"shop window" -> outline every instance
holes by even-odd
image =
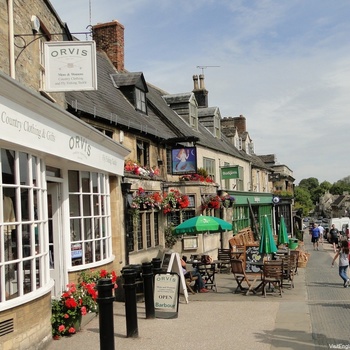
[[[70,226],[71,240],[71,262],[73,266],[89,264],[110,258],[111,254],[111,236],[109,227],[110,215],[108,183],[108,179],[106,175],[99,173],[83,171],[68,171],[69,185]]]
[[[2,209],[0,215],[0,234],[4,237],[0,241],[0,285],[0,303],[11,299],[20,298],[45,286],[49,281],[49,267],[46,263],[48,259],[49,251],[47,240],[44,234],[47,230],[47,211],[43,208],[46,196],[44,164],[36,157],[30,154],[6,149],[1,149],[0,167],[1,171],[0,184],[0,195],[2,199]]]

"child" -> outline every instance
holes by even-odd
[[[346,241],[342,241],[341,243],[341,247],[337,252],[333,259],[332,263],[332,267],[334,267],[334,263],[338,256],[339,256],[339,276],[343,279],[344,283],[344,288],[347,288],[349,284],[349,279],[347,275],[347,269],[349,265],[349,249],[348,242]]]

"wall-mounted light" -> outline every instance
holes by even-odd
[[[31,20],[32,29],[33,33],[38,33],[40,29],[40,21],[38,17],[34,15],[32,15]]]

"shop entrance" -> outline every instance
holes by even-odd
[[[48,212],[48,222],[49,244],[50,277],[54,280],[55,284],[52,293],[53,296],[59,296],[65,288],[63,263],[62,244],[62,220],[60,198],[59,194],[61,185],[60,183],[48,182],[47,185],[48,194],[47,198]]]

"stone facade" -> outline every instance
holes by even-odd
[[[49,341],[51,341],[51,294],[49,293],[42,297],[26,304],[1,312],[0,319],[0,324],[4,324],[8,325],[9,333],[2,335],[0,333],[0,349],[3,350],[17,349],[36,350],[44,349]]]

